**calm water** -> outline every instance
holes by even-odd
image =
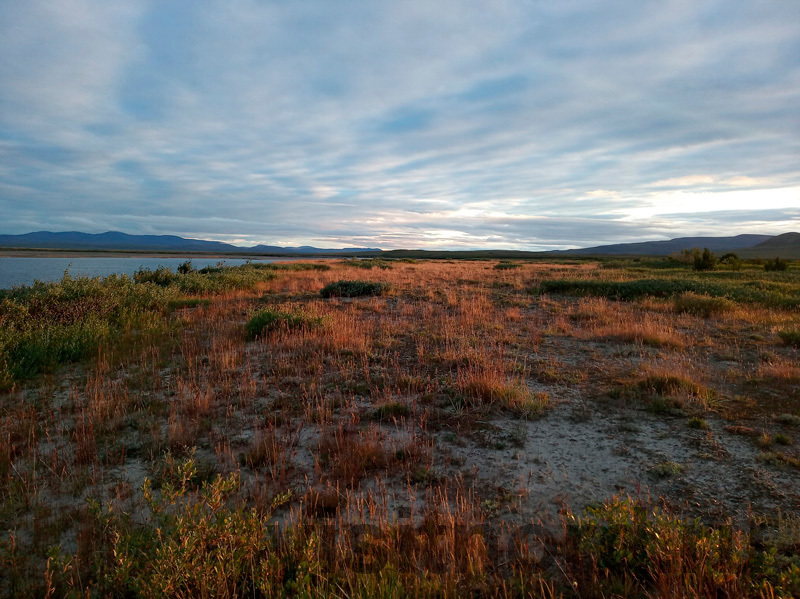
[[[45,282],[60,281],[68,267],[70,276],[87,276],[92,277],[122,274],[133,275],[140,267],[153,269],[164,266],[173,270],[190,258],[98,257],[73,257],[69,258],[53,257],[0,257],[0,290],[19,285],[31,285],[36,279]],[[220,263],[220,258],[191,258],[192,265],[197,269]],[[223,259],[224,265],[234,266],[246,263],[246,259]],[[282,260],[266,259],[257,262],[273,262]]]

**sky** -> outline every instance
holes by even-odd
[[[456,249],[499,248],[542,250],[697,235],[800,232],[800,3],[796,0],[434,0],[2,0],[0,18],[0,233],[12,234],[43,230],[177,235],[248,245]]]

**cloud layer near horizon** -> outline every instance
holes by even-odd
[[[0,5],[0,204],[4,217],[0,232],[19,233],[42,229],[174,234],[233,242],[328,246],[557,248],[698,234],[780,233],[800,227],[800,3],[781,0],[753,2],[667,0],[662,2],[528,1],[287,2],[246,0],[131,3],[123,0],[11,0]]]

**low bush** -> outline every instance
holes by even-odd
[[[197,270],[193,266],[191,260],[189,260],[179,265],[175,271],[179,274],[188,274]]]
[[[784,271],[788,270],[788,261],[780,258],[781,257],[777,257],[773,260],[767,260],[764,265],[764,271]]]
[[[686,468],[682,465],[672,461],[663,461],[657,463],[650,468],[650,473],[659,478],[669,478],[677,476],[683,473]]]
[[[706,420],[702,418],[698,417],[691,417],[688,422],[688,426],[691,428],[701,430],[708,430],[709,426]]]
[[[725,253],[719,260],[719,264],[724,268],[729,269],[735,271],[740,271],[743,265],[743,261],[739,258],[737,254],[733,253]]]
[[[379,296],[385,294],[390,288],[390,284],[385,282],[381,282],[357,280],[341,280],[327,285],[319,292],[323,298],[342,297]]]
[[[164,287],[173,283],[178,277],[178,276],[167,267],[161,266],[155,269],[144,269],[140,267],[134,274],[134,280],[138,283],[152,283]]]

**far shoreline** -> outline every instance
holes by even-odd
[[[227,259],[255,260],[270,259],[318,259],[328,257],[337,258],[341,256],[332,256],[285,254],[261,254],[194,252],[148,251],[126,250],[95,250],[78,249],[74,250],[68,249],[38,249],[26,248],[22,249],[0,248],[0,257],[25,257],[48,258],[64,257],[87,258],[148,258]]]

